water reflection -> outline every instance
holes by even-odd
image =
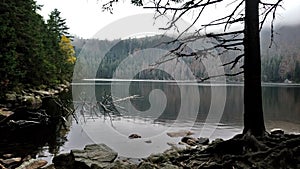
[[[145,157],[151,153],[156,152],[161,152],[168,148],[167,142],[177,143],[180,138],[170,138],[165,133],[170,131],[191,130],[194,132],[196,137],[201,136],[218,126],[211,137],[211,139],[220,137],[227,139],[242,131],[243,121],[243,85],[216,85],[202,84],[196,85],[196,89],[191,87],[192,85],[188,83],[154,82],[137,82],[130,82],[98,83],[93,83],[73,84],[73,90],[91,97],[96,90],[97,99],[111,91],[112,85],[118,88],[120,93],[124,92],[122,87],[128,85],[130,95],[140,94],[141,98],[128,100],[120,106],[126,107],[129,103],[137,111],[122,111],[120,116],[113,116],[104,120],[103,116],[97,117],[89,117],[84,121],[80,121],[79,124],[75,123],[70,116],[67,120],[69,125],[65,126],[60,123],[44,128],[43,127],[8,135],[1,131],[0,153],[15,153],[20,155],[47,156],[46,158],[50,163],[52,154],[57,154],[63,152],[67,152],[72,149],[82,149],[86,144],[95,143],[104,143],[119,151],[120,155],[131,157]],[[263,88],[263,102],[266,124],[268,129],[275,127],[283,128],[288,131],[300,132],[300,87],[296,86],[272,85],[265,85]],[[222,89],[226,88],[226,100],[224,109],[221,120],[217,123],[208,124],[206,129],[202,130],[212,105],[212,88],[218,89]],[[56,107],[50,102],[43,107],[50,113],[58,112],[58,107]],[[128,140],[128,135],[132,133],[138,133],[144,137],[139,140]],[[151,93],[156,90],[162,98],[151,99]],[[74,102],[78,102],[82,101],[81,95],[73,95]],[[183,100],[189,105],[185,106],[183,115],[179,115],[183,105]],[[144,143],[149,139],[153,140],[151,144]],[[161,110],[160,104],[165,104],[165,109]],[[219,93],[214,97],[220,97],[224,93]],[[72,98],[70,92],[65,98]],[[183,97],[181,92],[187,94]],[[192,113],[190,113],[197,110],[197,114]],[[93,85],[95,90],[90,90]],[[197,95],[201,97],[198,101]],[[133,149],[141,151],[132,151]]]
[[[24,157],[28,155],[32,157],[37,157],[44,158],[50,162],[52,161],[49,155],[55,155],[60,153],[61,147],[68,141],[67,136],[70,130],[72,123],[72,117],[68,116],[63,119],[61,117],[62,113],[61,107],[54,103],[53,99],[49,98],[45,98],[43,101],[43,105],[41,109],[46,111],[51,117],[48,124],[40,124],[27,127],[13,128],[1,128],[0,133],[0,154],[12,154],[16,156]],[[65,93],[60,97],[63,99],[71,98],[71,93]],[[20,109],[21,113],[25,114],[29,110],[24,109]]]
[[[197,110],[197,116],[196,121],[201,122],[205,122],[209,111],[212,107],[212,88],[226,88],[226,102],[220,123],[236,125],[242,126],[243,120],[243,85],[214,86],[198,84],[197,90],[191,90],[191,85],[183,83],[181,84],[166,82],[168,83],[148,82],[138,81],[136,82],[99,83],[95,84],[96,96],[98,100],[104,93],[108,93],[111,91],[111,87],[118,88],[117,93],[125,93],[126,88],[121,88],[124,86],[129,85],[129,94],[142,96],[140,99],[132,99],[127,102],[122,104],[125,108],[130,107],[126,104],[132,105],[135,109],[131,110],[123,111],[122,114],[127,117],[138,117],[150,119],[161,122],[178,120],[178,114],[182,106],[183,106],[182,101],[187,101],[188,105],[200,105],[196,108],[192,106],[185,106],[184,120],[195,121],[193,112]],[[300,87],[294,86],[289,87],[281,85],[268,85],[263,87],[263,103],[265,119],[267,121],[286,121],[294,123],[300,123]],[[158,90],[162,91],[166,101],[166,105],[163,111],[161,110],[161,106],[156,106],[164,104],[164,99],[156,98],[150,103],[149,97],[153,91]],[[90,87],[84,86],[76,86],[76,90],[81,91],[93,92],[84,89]],[[222,93],[217,93],[215,97],[221,97]],[[183,98],[181,92],[186,94],[187,97]],[[139,112],[148,112],[146,113],[136,113],[135,108]],[[200,96],[200,100],[194,99]],[[222,100],[213,100],[216,101],[222,102]],[[146,111],[150,109],[151,107],[151,111]]]
[[[131,157],[145,157],[151,153],[160,152],[168,148],[167,142],[173,143],[177,143],[180,138],[171,138],[166,135],[165,132],[184,130],[191,130],[196,134],[193,136],[202,136],[208,133],[212,129],[217,127],[211,137],[212,139],[220,137],[227,139],[242,131],[243,121],[243,85],[215,85],[203,84],[195,85],[188,83],[158,82],[150,82],[140,81],[130,82],[126,82],[116,82],[112,83],[108,82],[94,83],[73,84],[73,90],[75,90],[81,95],[73,95],[74,102],[78,102],[82,101],[82,94],[88,97],[96,93],[96,99],[101,99],[104,94],[109,94],[112,88],[116,89],[120,96],[126,94],[124,87],[129,86],[129,95],[140,95],[142,98],[128,100],[120,105],[126,110],[120,110],[121,116],[112,116],[104,121],[103,116],[95,117],[91,117],[88,113],[86,121],[81,121],[75,124],[71,117],[67,118],[68,123],[64,124],[59,122],[52,126],[42,127],[20,132],[13,135],[6,135],[1,131],[0,153],[14,153],[22,155],[45,156],[48,161],[51,161],[51,154],[56,154],[74,149],[83,148],[86,144],[95,143],[104,143],[118,151],[120,155]],[[288,131],[300,132],[300,87],[295,86],[271,85],[267,85],[263,87],[263,102],[266,124],[268,129],[275,127],[282,128]],[[219,92],[212,94],[212,89],[226,89],[226,101],[222,117],[218,123],[205,124],[207,128],[203,129],[209,113],[212,107],[212,97],[221,98],[224,93]],[[59,111],[59,107],[57,107],[50,101],[43,106],[50,114]],[[143,139],[133,140],[128,140],[128,134],[137,133],[142,135]],[[153,92],[162,98],[151,99],[151,93],[153,96]],[[222,100],[215,99],[216,105],[222,104]],[[67,99],[71,99],[71,92],[64,96]],[[144,143],[149,139],[153,142],[150,144]],[[131,151],[134,149],[138,151]],[[128,107],[132,109],[126,109]]]
[[[108,93],[112,90],[118,94],[116,97],[128,96],[126,90],[129,90],[129,95],[138,95],[142,97],[135,99],[131,99],[118,104],[124,108],[124,110],[119,109],[122,116],[112,116],[110,120],[94,119],[81,124],[82,128],[92,140],[97,143],[105,143],[117,151],[121,155],[131,157],[145,157],[151,153],[160,152],[168,148],[167,142],[177,143],[179,139],[169,138],[165,132],[184,130],[190,130],[194,131],[196,137],[204,136],[208,136],[212,139],[220,137],[227,139],[242,131],[243,121],[243,86],[239,84],[232,85],[200,84],[166,82],[150,81],[115,81],[112,83],[106,83],[100,82],[93,83],[97,99],[101,99],[104,93]],[[263,103],[264,107],[266,124],[268,129],[275,127],[282,128],[288,132],[295,131],[300,132],[299,99],[300,88],[296,86],[289,87],[269,85],[263,87]],[[222,97],[226,98],[224,109],[221,114],[222,118],[218,120],[218,113],[211,115],[210,111],[215,109],[223,103]],[[88,85],[78,85],[74,84],[73,88],[77,91],[83,91],[88,95],[87,93],[93,94]],[[137,133],[142,135],[142,139],[134,140],[128,140],[128,136],[133,133]],[[207,117],[213,119],[218,121],[213,123],[207,123]],[[145,143],[148,138],[153,142],[150,145]],[[213,91],[221,91],[213,94]],[[72,98],[78,98],[75,94]],[[160,97],[152,97],[155,95]],[[198,113],[194,114],[195,110]]]
[[[266,120],[271,121],[285,121],[295,123],[300,123],[300,88],[298,87],[264,87],[263,90],[263,95],[264,97],[263,102]]]

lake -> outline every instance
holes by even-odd
[[[181,137],[169,137],[167,133],[182,131],[192,131],[195,137],[209,137],[211,141],[216,138],[228,139],[241,132],[243,128],[243,84],[197,83],[168,81],[134,80],[129,81],[123,80],[105,80],[88,80],[72,84],[72,97],[70,92],[67,96],[72,98],[76,111],[76,120],[71,117],[67,119],[67,124],[65,128],[61,128],[54,133],[55,137],[49,135],[52,139],[45,141],[44,145],[39,145],[38,157],[46,159],[50,162],[53,155],[64,152],[68,152],[72,149],[82,149],[86,144],[95,143],[104,143],[118,152],[120,156],[135,158],[145,157],[153,153],[162,152],[180,141]],[[300,133],[300,85],[274,84],[263,84],[263,97],[264,113],[267,129],[277,128],[281,128],[288,132]],[[128,139],[129,134],[138,134],[143,138],[137,139]],[[104,111],[103,105],[116,111]],[[103,103],[102,109],[100,108],[99,102]]]
[[[161,152],[170,147],[169,145],[179,143],[180,137],[172,138],[167,135],[168,132],[189,131],[195,132],[194,137],[208,137],[211,139],[219,138],[228,139],[237,134],[242,132],[243,120],[243,84],[196,83],[183,81],[135,80],[108,80],[99,79],[95,81],[89,79],[83,83],[73,83],[73,101],[79,103],[83,101],[91,103],[77,109],[77,114],[79,121],[78,125],[73,123],[72,129],[69,134],[69,141],[64,146],[65,149],[75,148],[78,144],[83,147],[85,140],[91,142],[100,143],[104,143],[116,150],[121,156],[132,157],[145,157],[152,153]],[[263,84],[263,101],[266,125],[268,129],[277,128],[281,128],[288,132],[300,132],[300,86],[296,85],[276,84]],[[96,110],[92,110],[91,105],[96,105],[95,100],[103,102],[103,96],[111,93],[118,112],[109,116]],[[134,133],[141,135],[141,139],[128,140],[128,136]],[[133,99],[121,99],[134,95],[138,96]],[[79,138],[87,136],[84,139]],[[151,143],[145,143],[151,141]]]

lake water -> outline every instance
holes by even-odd
[[[87,142],[104,143],[116,150],[121,156],[132,157],[145,157],[153,153],[161,152],[170,147],[170,144],[176,144],[180,141],[180,137],[176,138],[171,138],[166,134],[170,132],[187,131],[193,131],[195,137],[208,137],[211,139],[219,138],[228,139],[237,134],[242,132],[243,120],[243,84],[221,84],[213,83],[203,84],[186,82],[162,81],[152,81],[138,80],[128,81],[124,80],[108,81],[99,80],[97,81],[85,81],[85,83],[73,83],[73,101],[77,103],[84,101],[91,104],[77,108],[78,124],[73,124],[72,128],[69,134],[69,140],[63,147],[67,150],[77,147],[82,147]],[[263,101],[266,125],[268,129],[277,128],[281,128],[288,132],[300,132],[300,86],[296,85],[274,84],[263,84]],[[116,109],[120,112],[110,117],[96,110],[92,110],[96,100],[103,101],[103,96],[111,93]],[[128,140],[128,136],[134,133],[141,135],[141,139]],[[138,95],[133,99],[119,99],[134,95]],[[150,140],[152,143],[145,143]]]
[[[53,155],[64,152],[68,152],[72,149],[82,149],[86,144],[95,143],[104,143],[118,152],[120,156],[136,158],[145,157],[153,153],[162,152],[170,147],[171,144],[176,144],[180,141],[180,137],[170,137],[166,134],[170,132],[187,131],[192,131],[195,137],[209,137],[211,141],[216,138],[228,139],[237,134],[242,132],[243,120],[243,84],[223,84],[211,83],[202,84],[186,82],[158,81],[102,81],[85,81],[81,83],[73,83],[72,88],[73,95],[72,97],[76,111],[77,121],[70,117],[66,128],[57,130],[55,134],[54,140],[46,141],[44,145],[40,145],[38,156],[46,159],[50,161]],[[300,133],[300,86],[296,85],[276,84],[263,84],[263,94],[264,116],[268,130],[275,128],[281,128],[288,132]],[[105,96],[111,94],[113,99],[109,100],[114,103],[115,109],[119,112],[105,112],[97,106],[97,102],[104,102]],[[138,134],[143,138],[140,139],[129,139],[128,136],[133,133]],[[123,99],[129,96],[135,96],[135,98],[129,99]]]

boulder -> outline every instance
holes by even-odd
[[[151,140],[147,140],[146,139],[145,143],[149,144],[153,142]]]
[[[14,114],[14,112],[10,111],[5,108],[1,108],[0,111],[0,120],[3,116],[3,118],[6,118]]]
[[[27,104],[25,105],[27,105],[29,109],[39,109],[42,105],[42,101],[41,97],[32,95],[26,95],[21,97],[22,101],[23,102]]]
[[[17,169],[38,169],[46,165],[47,163],[47,161],[39,159],[30,159],[29,161],[25,161],[22,165],[16,168]]]
[[[166,164],[168,163],[164,164],[163,168],[162,166],[161,169],[179,169],[179,167],[171,164]]]
[[[9,93],[5,94],[5,97],[6,101],[15,102],[17,99],[17,94],[15,93]]]
[[[131,134],[131,136],[130,134],[128,138],[131,139],[141,138],[141,136],[137,134]]]
[[[37,90],[33,91],[34,93],[43,97],[47,96],[51,96],[54,95],[54,94],[48,91],[42,90]]]
[[[196,138],[185,136],[187,137],[183,137],[181,140],[181,142],[185,143],[191,146],[193,146],[197,145],[198,141],[198,139]]]
[[[53,161],[55,168],[66,169],[80,169],[95,169],[108,167],[117,157],[118,154],[113,150],[104,144],[91,144],[93,145],[88,145],[83,149],[85,150],[73,150],[68,154],[62,154],[54,158]]]
[[[4,159],[0,159],[0,162],[3,164],[7,165],[11,165],[11,164],[20,162],[22,159],[20,157],[16,157],[16,158],[5,159],[4,161]]]
[[[138,169],[156,169],[157,167],[153,164],[149,162],[144,162],[140,163],[140,165],[138,167]]]
[[[220,138],[215,138],[217,139],[213,140],[211,144],[216,144],[224,141],[224,140]]]
[[[91,144],[93,145],[88,145],[83,149],[85,150],[72,150],[71,153],[74,157],[75,162],[80,162],[85,164],[90,167],[94,166],[95,169],[97,167],[102,168],[106,166],[110,163],[114,161],[117,157],[118,154],[113,150],[104,144]]]
[[[74,157],[69,153],[65,153],[54,157],[52,161],[54,163],[54,167],[56,168],[65,169],[69,169],[69,168],[71,169],[74,165]]]
[[[182,138],[181,141],[182,142],[187,144],[191,146],[202,145],[208,145],[209,143],[209,139],[207,138],[202,138],[204,137],[199,138],[189,137],[190,136],[186,136]]]
[[[272,129],[270,133],[272,134],[270,135],[280,136],[284,135],[284,131],[281,129]]]
[[[128,161],[124,161],[118,160],[116,161],[110,166],[107,168],[114,169],[137,169],[138,165],[137,167],[137,164],[134,164]]]
[[[209,144],[209,138],[200,137],[199,139],[198,137],[198,144],[207,145]]]

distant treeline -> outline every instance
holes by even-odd
[[[181,67],[179,63],[164,62],[167,64],[161,64],[160,70],[156,69],[156,65],[149,65],[149,63],[154,63],[159,60],[153,60],[153,56],[158,56],[160,51],[169,51],[177,47],[180,43],[163,43],[173,41],[174,38],[159,35],[157,36],[110,41],[106,40],[88,39],[89,40],[75,38],[73,43],[78,59],[78,71],[74,78],[80,79],[83,78],[113,78],[113,74],[119,77],[126,77],[128,73],[133,72],[139,68],[140,72],[134,75],[134,78],[139,79],[171,80],[175,78],[166,72],[172,73],[177,75],[177,79],[188,80],[187,77],[191,75],[191,71],[196,78],[208,77],[208,74],[201,60],[191,57],[184,57],[179,60],[174,59],[174,61],[182,62]],[[134,59],[128,59],[127,65],[120,66],[121,62],[128,58],[135,57],[139,55],[144,58],[144,60]],[[143,51],[147,49],[151,49],[146,52],[148,56],[143,56]],[[191,51],[193,49],[186,47],[185,52]],[[186,65],[190,69],[189,71],[182,65]],[[225,56],[223,57],[229,60],[229,56]],[[169,71],[162,71],[167,70]]]
[[[165,50],[174,49],[178,44],[174,43],[161,45],[163,41],[164,43],[173,39],[169,37],[153,36],[155,37],[148,37],[136,39],[117,40],[113,41],[92,39],[87,40],[83,39],[75,38],[73,44],[80,61],[86,64],[80,69],[83,73],[85,78],[94,78],[93,76],[87,77],[87,76],[96,74],[96,78],[112,78],[114,73],[119,75],[126,74],[127,69],[131,69],[140,66],[139,63],[133,61],[125,68],[116,72],[117,68],[123,60],[137,51],[152,48],[157,48]],[[262,80],[265,82],[283,82],[287,79],[293,82],[300,82],[300,45],[300,39],[298,34],[292,36],[293,40],[290,40],[291,36],[290,34],[297,32],[300,28],[298,27],[284,27],[279,29],[280,35],[275,36],[275,41],[271,48],[269,48],[270,42],[270,36],[266,30],[262,32]],[[205,67],[200,59],[188,58],[183,59],[197,78],[207,77],[207,73]],[[145,70],[135,75],[135,78],[146,79],[172,79],[171,76],[162,71],[146,69],[150,65],[142,65]],[[229,62],[233,60],[237,53],[228,53],[220,57],[223,63]],[[239,71],[239,68],[244,64],[242,60],[232,71],[229,67],[225,67],[225,73],[233,73]],[[239,76],[235,77],[227,77],[228,80],[233,81],[243,81],[243,76]],[[187,74],[184,69],[179,69],[176,73],[183,77]],[[94,67],[95,72],[91,72],[87,73],[85,67]],[[169,65],[170,67],[174,65]]]
[[[287,56],[286,55],[282,55],[280,56],[268,57],[264,57],[262,60],[262,80],[266,82],[283,82],[286,80],[299,83],[300,81],[300,61],[296,60],[295,61],[291,63],[292,58],[287,58]]]
[[[10,0],[8,1],[0,1],[0,65],[0,76],[1,90],[0,94],[13,90],[13,91],[28,88],[36,87],[40,85],[54,85],[63,81],[71,78],[74,63],[76,62],[74,47],[72,46],[65,19],[61,19],[59,10],[55,9],[49,14],[49,18],[46,22],[38,12],[41,7],[33,0],[20,1],[18,0]]]

